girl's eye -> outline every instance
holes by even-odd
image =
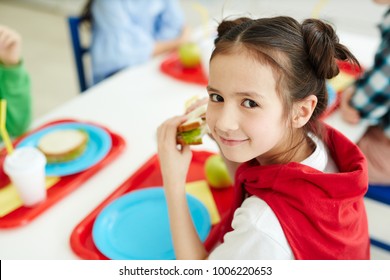
[[[248,108],[252,108],[260,106],[254,101],[249,99],[247,99],[243,101],[242,104],[244,107]]]
[[[210,94],[209,97],[212,102],[222,102],[224,101],[223,97],[217,94],[213,93],[214,94]]]

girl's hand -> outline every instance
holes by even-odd
[[[350,105],[350,102],[355,89],[353,86],[347,88],[344,92],[343,91],[341,97],[340,108],[341,114],[344,120],[352,124],[357,124],[360,120],[360,116],[358,111]]]
[[[19,34],[5,26],[0,25],[0,62],[7,66],[15,65],[20,62],[21,54],[21,37]]]
[[[192,156],[192,154],[189,146],[178,146],[176,143],[176,139],[177,127],[182,123],[186,121],[186,116],[178,116],[167,120],[159,127],[157,132],[158,144],[158,152],[164,185],[167,190],[177,190],[177,188],[184,190],[187,175]]]

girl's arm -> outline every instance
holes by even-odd
[[[163,183],[167,201],[170,225],[175,253],[177,259],[205,259],[208,254],[203,244],[199,238],[192,221],[186,199],[185,184],[188,171],[192,156],[192,154],[189,146],[183,146],[177,149],[176,140],[176,132],[179,125],[186,120],[185,116],[171,118],[163,123],[158,129],[158,152],[163,180]]]

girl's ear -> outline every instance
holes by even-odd
[[[317,97],[314,95],[310,95],[303,100],[295,103],[294,106],[294,113],[292,121],[293,123],[293,127],[296,128],[300,128],[304,126],[310,119],[315,108],[317,104]]]

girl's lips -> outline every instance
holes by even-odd
[[[241,144],[247,141],[248,141],[248,139],[240,140],[233,139],[229,139],[219,136],[219,138],[222,144],[226,145],[227,146],[236,146]]]

